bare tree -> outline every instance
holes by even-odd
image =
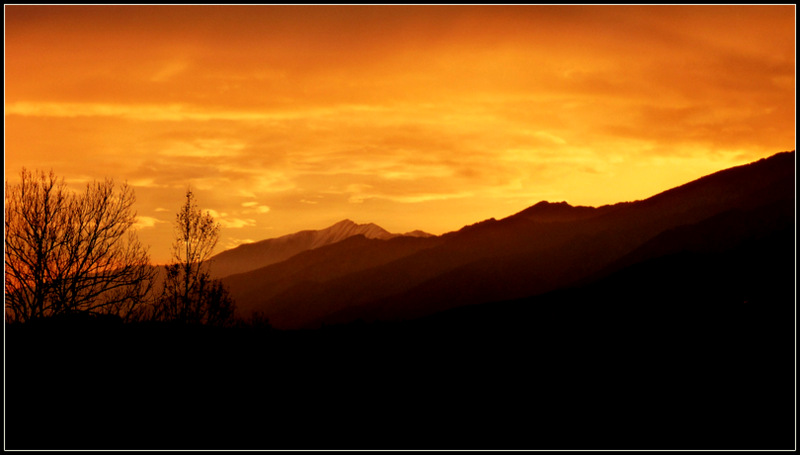
[[[133,190],[124,183],[117,189],[112,179],[89,183],[81,194],[72,192],[53,173],[31,172],[23,168],[20,183],[13,185],[6,182],[5,213],[5,312],[8,321],[25,321],[35,318],[67,313],[115,314],[125,319],[138,319],[143,308],[142,304],[152,285],[154,270],[149,264],[149,253],[139,242],[133,230],[136,216],[133,206],[135,199]]]
[[[189,189],[186,193],[186,200],[176,217],[175,231],[176,235],[172,248],[172,263],[166,267],[166,274],[161,304],[157,309],[156,319],[215,325],[224,325],[232,322],[235,306],[227,291],[219,281],[210,279],[207,261],[211,255],[219,237],[219,225],[208,212],[202,213],[196,205],[193,192]]]

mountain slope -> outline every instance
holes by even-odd
[[[496,392],[495,400],[512,399],[519,408],[548,409],[548,417],[566,408],[563,397],[572,399],[584,418],[597,423],[592,445],[634,449],[659,441],[660,449],[730,447],[764,448],[793,447],[794,426],[794,227],[792,221],[761,227],[747,235],[732,234],[719,241],[704,242],[708,235],[720,235],[729,227],[757,224],[753,216],[766,215],[759,209],[753,212],[729,213],[663,234],[669,247],[655,241],[638,251],[636,260],[588,284],[516,300],[463,306],[412,321],[374,326],[388,337],[419,340],[455,339],[474,365],[485,351],[491,352],[493,371],[507,371],[522,363],[535,372],[528,377],[509,375],[504,385],[517,393]],[[612,410],[618,414],[611,425],[626,428],[624,441],[614,441],[614,431],[602,430]],[[370,325],[364,325],[360,338],[372,336]],[[674,415],[681,415],[682,427],[673,427]],[[688,240],[688,249],[678,245]]]
[[[344,220],[327,228],[319,230],[306,230],[280,237],[242,245],[215,255],[209,260],[211,273],[214,278],[219,278],[260,268],[283,261],[301,252],[336,243],[352,236],[361,235],[369,239],[388,239],[400,236],[400,234],[393,234],[372,223],[366,224],[357,224],[350,220]],[[430,235],[420,231],[415,231],[406,235],[424,237]]]
[[[302,252],[280,263],[266,266],[256,270],[229,276],[223,279],[237,303],[237,311],[240,316],[247,318],[255,311],[263,310],[259,304],[295,286],[313,287],[320,283],[392,262],[436,245],[441,241],[438,237],[430,236],[425,237],[399,236],[387,240],[367,238],[363,235],[355,235],[338,242],[315,249]],[[315,302],[304,303],[303,306],[314,305]],[[276,309],[271,307],[270,314],[274,314]]]
[[[623,259],[650,241],[660,243],[658,236],[668,231],[696,224],[731,211],[740,211],[745,216],[733,216],[721,225],[724,231],[740,234],[732,242],[746,238],[762,227],[752,222],[753,212],[774,205],[773,223],[785,223],[791,219],[794,203],[794,152],[784,152],[768,159],[718,172],[644,200],[599,207],[572,207],[564,203],[541,203],[503,220],[488,220],[442,236],[437,244],[381,265],[338,276],[318,277],[313,282],[289,280],[281,283],[281,292],[267,298],[251,296],[245,305],[262,310],[278,328],[286,328],[364,320],[390,320],[414,318],[463,305],[518,298],[539,294],[598,277],[605,270],[627,266]],[[265,280],[254,274],[246,286]],[[667,250],[681,249],[680,242]]]

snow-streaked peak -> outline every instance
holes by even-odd
[[[210,260],[212,274],[216,277],[221,277],[252,270],[285,260],[294,255],[304,251],[318,248],[339,242],[353,236],[362,235],[368,239],[386,240],[401,236],[427,237],[432,235],[420,231],[404,234],[394,234],[373,223],[363,224],[358,224],[349,219],[345,219],[326,228],[318,230],[305,230],[283,236],[241,245],[235,248],[221,252]]]
[[[358,224],[348,219],[345,219],[327,228],[313,232],[313,240],[310,247],[311,249],[340,241],[355,235],[363,235],[367,238],[376,239],[387,239],[395,236],[374,223],[364,224]]]

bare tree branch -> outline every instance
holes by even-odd
[[[32,172],[22,169],[20,184],[14,185],[6,184],[5,217],[5,265],[6,317],[8,321],[23,321],[38,317],[75,312],[115,314],[127,320],[141,313],[137,307],[145,301],[151,290],[154,270],[150,265],[148,252],[139,242],[132,229],[136,216],[133,206],[135,199],[132,189],[125,184],[117,188],[112,180],[89,183],[81,194],[70,192],[62,180],[57,180],[54,173]]]

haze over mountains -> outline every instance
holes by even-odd
[[[598,207],[579,207],[543,201],[504,219],[483,221],[441,236],[397,236],[373,224],[357,225],[346,220],[322,231],[307,231],[236,248],[215,256],[214,271],[229,287],[242,317],[257,311],[266,315],[275,328],[306,328],[357,321],[394,321],[412,319],[465,305],[522,298],[592,282],[639,263],[685,251],[723,252],[751,239],[794,226],[794,152],[786,151],[750,164],[721,171],[643,200]]]

